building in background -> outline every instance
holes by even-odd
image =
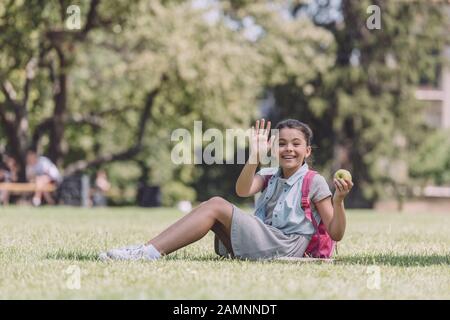
[[[425,86],[419,87],[416,91],[416,99],[426,102],[426,110],[425,115],[427,123],[434,128],[449,129],[450,127],[450,66],[444,65],[439,76],[439,80],[437,86]],[[450,47],[447,47],[444,53],[446,57],[450,60]]]
[[[415,94],[417,99],[425,103],[425,112],[424,114],[427,124],[436,129],[450,129],[450,65],[444,64],[440,71],[438,81],[435,86],[427,85],[422,86],[417,89]],[[450,186],[430,186],[432,185],[424,187],[420,192],[421,196],[433,198],[450,198]],[[448,61],[450,61],[450,47],[447,47],[443,53]]]

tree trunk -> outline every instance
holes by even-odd
[[[105,163],[110,163],[116,161],[120,161],[132,159],[135,156],[142,150],[143,140],[148,121],[151,119],[151,111],[156,97],[161,87],[157,87],[147,94],[144,106],[140,118],[136,134],[135,144],[123,151],[111,154],[99,155],[96,159],[90,160],[83,160],[77,161],[68,165],[64,172],[65,175],[70,175],[93,167],[97,167]],[[162,79],[162,83],[168,79],[163,74]]]
[[[62,148],[62,140],[63,142],[65,123],[64,118],[67,108],[67,67],[66,58],[62,50],[58,49],[57,50],[59,61],[59,73],[56,80],[57,91],[54,95],[54,103],[55,103],[52,123],[49,136],[50,140],[48,154],[49,158],[57,165],[61,165],[63,153]]]
[[[18,128],[16,125],[16,121],[7,123],[3,120],[4,130],[7,137],[10,155],[14,158],[18,166],[18,178],[20,182],[26,182],[26,174],[25,170],[26,166],[26,141],[23,141],[23,135],[20,135]]]

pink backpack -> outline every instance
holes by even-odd
[[[335,243],[327,232],[324,224],[322,219],[318,225],[317,224],[316,219],[313,218],[312,210],[310,204],[309,197],[310,187],[314,177],[317,172],[316,171],[308,170],[303,180],[302,187],[302,193],[301,206],[305,213],[306,218],[311,221],[314,227],[315,231],[304,254],[305,257],[322,258],[331,258],[334,249]],[[271,177],[266,175],[263,189],[267,187],[268,182]]]

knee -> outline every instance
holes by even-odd
[[[208,206],[209,205],[215,207],[221,207],[227,204],[228,202],[227,200],[223,199],[224,198],[217,196],[215,196],[211,198],[207,201]]]
[[[232,208],[231,203],[224,199],[224,198],[217,196],[211,198],[207,201],[207,205],[209,205],[212,210],[211,211],[215,213],[217,215],[221,215],[225,214],[226,215],[231,214],[232,210]]]

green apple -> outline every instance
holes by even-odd
[[[347,180],[352,181],[352,177],[350,172],[344,169],[340,169],[334,174],[334,178],[337,179],[343,179]]]

